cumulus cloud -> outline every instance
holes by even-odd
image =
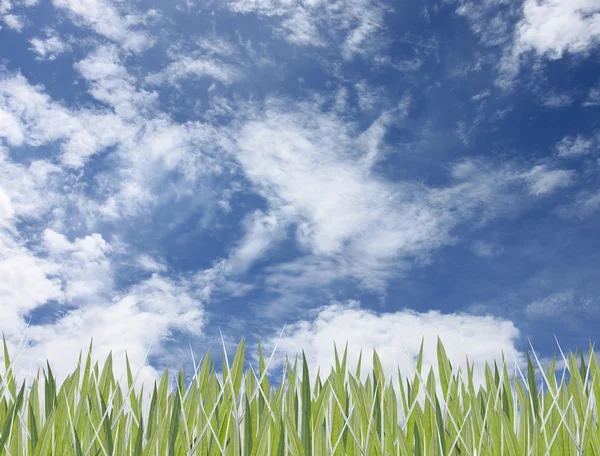
[[[186,280],[163,277],[157,274],[124,290],[115,290],[113,256],[123,251],[123,246],[113,245],[98,232],[78,237],[66,235],[54,228],[45,228],[46,223],[54,226],[53,217],[65,217],[57,208],[64,208],[67,197],[62,192],[65,185],[72,187],[62,169],[39,159],[26,166],[12,162],[5,151],[0,150],[0,286],[2,332],[6,335],[10,352],[14,354],[20,340],[26,335],[30,341],[15,364],[17,378],[26,379],[30,362],[35,370],[49,361],[59,383],[72,371],[79,351],[86,348],[94,336],[94,360],[104,360],[112,348],[115,359],[115,374],[124,374],[124,354],[126,349],[134,370],[143,365],[144,356],[152,340],[154,345],[151,353],[174,362],[161,346],[161,340],[173,330],[201,332],[205,319],[202,307],[202,295],[192,283]],[[69,305],[67,312],[52,322],[26,324],[28,315],[44,307],[51,300],[59,306]],[[36,221],[31,227],[39,234],[26,238],[14,228],[18,220]],[[157,377],[156,369],[145,366],[137,390],[145,383],[145,391]],[[26,383],[31,386],[31,374]]]
[[[60,168],[46,160],[34,160],[27,166],[14,163],[10,158],[8,152],[0,146],[0,186],[2,187],[4,212],[6,221],[14,222],[14,217],[32,221],[40,219],[53,209],[59,200],[58,189],[61,183],[65,183],[66,179]]]
[[[600,35],[600,12],[596,0],[525,0],[522,7],[522,14],[514,30],[512,43],[504,48],[504,54],[499,65],[500,75],[496,82],[499,86],[507,88],[511,87],[520,69],[523,55],[531,54],[538,58],[544,58],[555,60],[562,58],[566,54],[577,54],[586,55],[599,43]],[[572,100],[568,95],[554,95],[544,97],[543,103],[551,107],[559,107],[571,104]]]
[[[64,296],[67,303],[76,303],[80,305],[88,305],[99,299],[106,299],[112,288],[113,273],[108,255],[112,248],[99,233],[94,233],[83,238],[79,238],[71,242],[62,234],[47,228],[43,233],[43,243],[51,259],[61,266],[57,271],[65,281]]]
[[[552,59],[559,59],[566,53],[584,53],[590,50],[597,44],[600,37],[600,10],[595,0],[546,0],[542,1],[532,0],[526,0],[523,6],[523,18],[517,27],[516,38],[516,54],[532,51]]]
[[[483,317],[459,314],[443,314],[435,310],[424,313],[409,311],[379,314],[360,307],[360,302],[350,301],[346,303],[333,302],[314,311],[314,318],[301,320],[285,328],[281,337],[277,334],[260,341],[267,358],[278,345],[269,371],[285,366],[286,353],[292,365],[296,356],[301,357],[300,347],[305,351],[312,385],[316,380],[318,367],[322,382],[329,375],[331,366],[335,366],[334,341],[341,360],[347,342],[348,346],[347,367],[354,375],[361,348],[362,355],[360,380],[364,382],[373,367],[373,349],[379,356],[387,383],[391,380],[397,385],[399,367],[403,383],[407,377],[412,381],[415,371],[411,359],[415,365],[422,339],[424,344],[421,376],[426,379],[431,369],[439,379],[439,371],[437,360],[437,336],[440,338],[456,374],[460,368],[464,380],[467,372],[466,357],[475,364],[474,379],[475,388],[486,383],[483,368],[486,362],[493,365],[494,359],[501,364],[502,351],[506,359],[506,367],[511,379],[517,365],[522,369],[526,358],[514,347],[520,335],[512,322],[488,316]],[[399,392],[396,387],[400,424],[404,422]],[[422,406],[427,400],[421,390],[417,399]],[[438,397],[444,397],[439,383],[437,389]],[[258,360],[257,353],[252,353],[255,366]]]
[[[12,14],[7,14],[2,16],[2,18],[5,24],[11,29],[17,32],[20,32],[24,29],[25,25],[22,18],[20,16]]]
[[[16,326],[6,325],[9,350],[14,351],[17,341],[26,334],[32,344],[23,350],[22,357],[32,361],[34,368],[44,366],[47,359],[59,384],[73,371],[79,350],[86,352],[92,336],[94,341],[93,359],[103,362],[111,350],[114,358],[114,374],[120,379],[122,388],[126,386],[125,367],[125,351],[127,353],[134,372],[142,367],[142,375],[135,388],[138,393],[143,385],[146,392],[159,375],[153,367],[143,365],[145,354],[152,344],[151,354],[169,360],[169,355],[161,345],[161,340],[168,336],[173,329],[201,334],[205,319],[201,304],[186,284],[175,280],[154,275],[132,287],[128,292],[109,301],[79,308],[71,311],[51,325],[31,325],[25,333],[25,325]],[[21,359],[16,365],[16,375],[22,379],[26,378],[28,364]],[[29,387],[33,380],[30,375],[27,383]]]

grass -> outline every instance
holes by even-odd
[[[473,367],[467,363],[467,381],[462,381],[462,371],[454,369],[439,338],[437,344],[439,380],[432,369],[425,380],[421,374],[423,350],[422,342],[413,380],[406,379],[406,388],[398,368],[398,386],[405,423],[399,425],[397,393],[391,380],[387,384],[379,357],[374,350],[372,375],[364,382],[360,381],[362,350],[354,374],[347,370],[347,344],[341,362],[335,347],[335,366],[324,383],[320,378],[311,386],[306,358],[303,350],[301,379],[297,374],[297,358],[292,367],[286,357],[287,379],[275,389],[269,386],[267,370],[275,351],[266,366],[259,338],[259,371],[243,372],[245,343],[242,337],[231,366],[223,350],[223,385],[217,377],[208,351],[200,366],[195,365],[191,384],[185,389],[185,371],[179,370],[176,391],[168,392],[168,368],[151,390],[149,411],[142,413],[143,386],[137,395],[134,388],[140,372],[134,378],[126,355],[127,391],[122,390],[112,374],[112,352],[101,367],[91,362],[92,342],[84,364],[80,353],[76,370],[58,387],[48,362],[41,384],[39,370],[30,390],[25,392],[25,381],[18,389],[4,339],[5,372],[0,377],[0,456],[35,456],[208,455],[347,456],[438,455],[485,456],[489,455],[532,456],[600,455],[600,442],[596,398],[600,397],[599,367],[591,344],[587,365],[582,355],[577,366],[577,351],[564,362],[570,373],[569,385],[562,378],[558,386],[555,377],[556,357],[543,375],[547,388],[538,392],[534,377],[534,368],[528,353],[527,380],[520,371],[523,384],[515,377],[512,390],[503,356],[501,370],[485,365],[485,387],[476,392],[473,383]],[[421,390],[426,396],[424,407],[416,399]],[[439,384],[443,393],[439,398],[436,392]],[[543,369],[533,351],[537,365]]]

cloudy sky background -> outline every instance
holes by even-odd
[[[75,368],[78,355],[94,337],[94,359],[102,362],[112,349],[116,374],[123,374],[125,350],[136,370],[152,344],[141,381],[152,381],[164,368],[193,370],[191,347],[197,364],[209,348],[221,372],[221,332],[230,357],[244,335],[248,349],[246,368],[257,365],[257,335],[269,357],[285,325],[268,377],[278,384],[285,361],[305,350],[313,380],[319,365],[324,380],[333,364],[333,342],[341,352],[347,341],[349,365],[353,371],[362,347],[364,370],[371,371],[372,348],[377,349],[386,372],[396,380],[396,366],[412,378],[412,366],[403,346],[415,357],[425,336],[424,367],[436,366],[436,340],[439,335],[452,361],[466,373],[465,355],[476,365],[476,385],[482,381],[481,367],[505,354],[510,375],[525,362],[530,339],[544,366],[558,350],[555,334],[564,350],[587,349],[600,320],[600,235],[600,7],[596,0],[427,0],[205,0],[151,1],[87,0],[0,0],[0,325],[12,354],[26,336],[16,367],[18,378],[32,377],[48,360],[60,382]]]

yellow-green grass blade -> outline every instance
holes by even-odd
[[[301,417],[302,430],[301,441],[303,446],[304,452],[306,456],[312,456],[313,452],[312,443],[311,411],[312,405],[311,390],[310,385],[308,367],[305,356],[304,350],[302,350],[303,370],[303,374],[301,389],[302,410]]]
[[[179,428],[180,412],[181,408],[179,395],[180,397],[183,387],[181,387],[176,393],[174,400],[169,424],[168,445],[168,456],[175,456],[175,442],[177,434]]]
[[[54,426],[54,421],[55,413],[53,410],[47,418],[45,423],[40,433],[40,439],[33,456],[47,456],[51,443],[52,437],[52,433]]]
[[[13,430],[13,428],[18,426],[17,420],[17,415],[22,405],[25,385],[25,381],[23,383],[14,403],[13,403],[9,409],[4,422],[2,426],[2,434],[0,437],[0,455],[5,449],[5,444],[8,442]]]
[[[270,426],[271,418],[270,414],[264,414],[261,419],[260,427],[259,427],[257,436],[253,441],[250,451],[243,453],[244,455],[253,456],[258,456],[262,454],[266,454],[266,449],[269,442],[269,435],[268,435]]]
[[[452,368],[450,363],[447,357],[446,352],[442,344],[441,340],[438,335],[437,342],[437,352],[438,366],[440,377],[440,382],[444,398],[448,398],[448,392],[450,383],[452,376]]]
[[[539,406],[537,394],[537,387],[535,381],[535,375],[534,371],[529,354],[529,351],[527,351],[528,375],[529,392],[529,396],[531,399],[532,407],[533,411],[533,415],[535,419],[539,419]]]
[[[288,439],[288,449],[293,456],[306,456],[300,439],[297,432],[296,425],[290,418],[290,416],[286,414],[285,417],[285,425],[287,433]]]
[[[14,400],[16,396],[16,384],[11,363],[7,345],[5,337],[3,332],[3,348],[4,352],[5,372],[5,377],[2,383],[2,389],[0,389],[0,393],[4,394],[5,383],[10,395],[9,399]]]

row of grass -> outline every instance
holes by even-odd
[[[495,361],[493,370],[485,363],[485,387],[475,391],[472,366],[467,363],[467,382],[462,381],[462,371],[454,369],[439,338],[437,344],[439,380],[431,370],[426,380],[421,375],[423,351],[422,341],[413,381],[406,380],[406,389],[398,367],[398,385],[405,422],[399,425],[397,393],[391,380],[387,384],[379,357],[374,350],[372,376],[360,382],[362,351],[354,375],[346,370],[347,344],[341,363],[335,347],[335,367],[323,383],[319,377],[311,387],[306,357],[302,351],[302,376],[297,376],[297,358],[292,367],[286,357],[287,376],[277,389],[270,387],[261,345],[258,340],[259,362],[258,377],[253,369],[243,373],[245,342],[243,337],[230,366],[223,350],[223,384],[217,379],[209,351],[195,371],[190,386],[184,387],[185,371],[179,370],[176,390],[168,392],[169,374],[166,368],[158,385],[154,381],[147,413],[142,413],[143,385],[138,395],[134,388],[140,372],[134,378],[126,355],[127,391],[123,391],[112,372],[112,351],[102,367],[91,362],[92,346],[91,342],[84,366],[80,354],[76,370],[58,388],[49,363],[40,384],[40,371],[27,392],[24,381],[18,390],[5,339],[4,344],[5,373],[0,375],[0,456],[100,456],[267,455],[288,456],[390,456],[394,455],[527,456],[600,455],[600,437],[596,398],[600,397],[599,367],[591,344],[587,366],[581,353],[577,367],[577,352],[564,361],[571,377],[568,385],[563,379],[558,386],[555,377],[556,357],[543,375],[548,389],[538,392],[529,353],[527,379],[521,374],[523,384],[515,377],[512,391],[503,354],[501,373]],[[421,388],[426,398],[424,407],[416,400]],[[441,386],[443,397],[436,396],[437,380]]]

